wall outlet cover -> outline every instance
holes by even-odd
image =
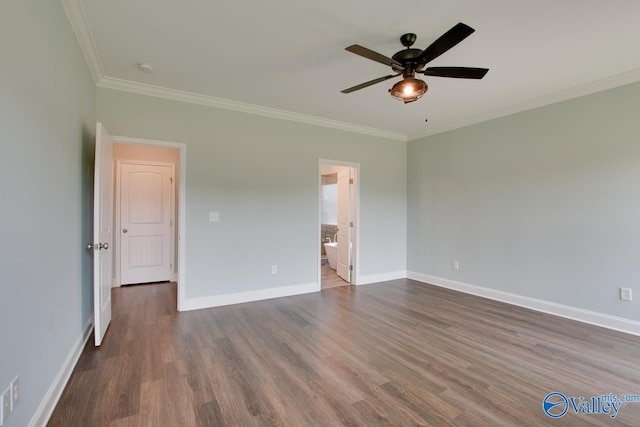
[[[626,301],[632,301],[632,292],[631,288],[620,288],[620,299]]]
[[[11,388],[7,387],[0,397],[0,425],[3,425],[5,421],[11,412]]]

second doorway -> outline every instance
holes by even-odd
[[[327,162],[320,163],[320,253],[321,289],[348,285],[355,282],[354,267],[355,263],[356,211],[356,191],[357,167],[346,164]]]

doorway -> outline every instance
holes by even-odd
[[[358,201],[358,175],[359,165],[354,163],[328,160],[320,160],[319,172],[319,281],[321,289],[345,286],[356,283],[357,271]]]
[[[179,185],[176,181],[178,190],[176,239],[178,243],[176,252],[178,276],[176,283],[177,291],[177,310],[182,311],[185,298],[185,261],[184,257],[185,219],[186,144],[122,137],[112,137],[99,121],[96,125],[94,185],[93,192],[93,241],[86,244],[86,249],[93,251],[94,328],[95,346],[101,345],[112,316],[112,304],[111,296],[113,284],[114,263],[113,263],[115,248],[118,239],[113,239],[115,201],[113,189],[116,176],[114,169],[114,146],[116,142],[136,146],[168,147],[173,149],[178,156],[172,166],[172,170],[178,167]]]
[[[113,287],[132,284],[171,281],[177,283],[178,305],[179,311],[184,300],[184,186],[186,145],[178,143],[113,136],[114,216]]]

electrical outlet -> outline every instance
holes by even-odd
[[[271,273],[274,275],[277,274],[277,265],[272,265],[271,269]]]
[[[632,301],[632,292],[631,288],[620,288],[620,299],[626,301]]]
[[[11,412],[11,389],[9,386],[2,394],[0,397],[0,426],[4,424],[5,421]]]
[[[10,385],[11,393],[11,411],[13,412],[19,401],[20,395],[19,381],[19,377],[17,376],[16,376]]]
[[[459,270],[459,261],[457,260],[453,260],[452,263],[452,268],[455,270]]]

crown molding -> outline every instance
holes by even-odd
[[[552,104],[572,99],[640,81],[640,69],[635,69],[630,71],[560,91],[545,95],[508,106],[503,108],[439,126],[435,126],[427,131],[417,134],[408,136],[408,141],[411,141],[490,120]]]
[[[353,124],[329,119],[261,106],[188,92],[109,77],[105,77],[96,85],[100,87],[145,95],[155,97],[201,105],[270,117],[341,130],[406,142],[408,135]]]
[[[341,130],[406,142],[409,137],[405,134],[382,130],[329,119],[245,103],[146,84],[105,76],[92,33],[89,27],[81,0],[60,0],[78,41],[90,71],[97,86],[156,97],[253,114]]]
[[[531,99],[502,108],[474,116],[432,127],[420,133],[409,135],[303,114],[219,98],[120,79],[105,76],[92,33],[89,27],[81,0],[60,0],[78,41],[91,73],[97,86],[107,88],[173,100],[286,120],[406,142],[411,141],[513,114],[587,95],[640,81],[640,68],[568,89]]]
[[[96,48],[94,39],[88,25],[85,13],[80,0],[61,0],[62,5],[78,41],[82,52],[96,84],[97,84],[105,78],[101,62]]]

